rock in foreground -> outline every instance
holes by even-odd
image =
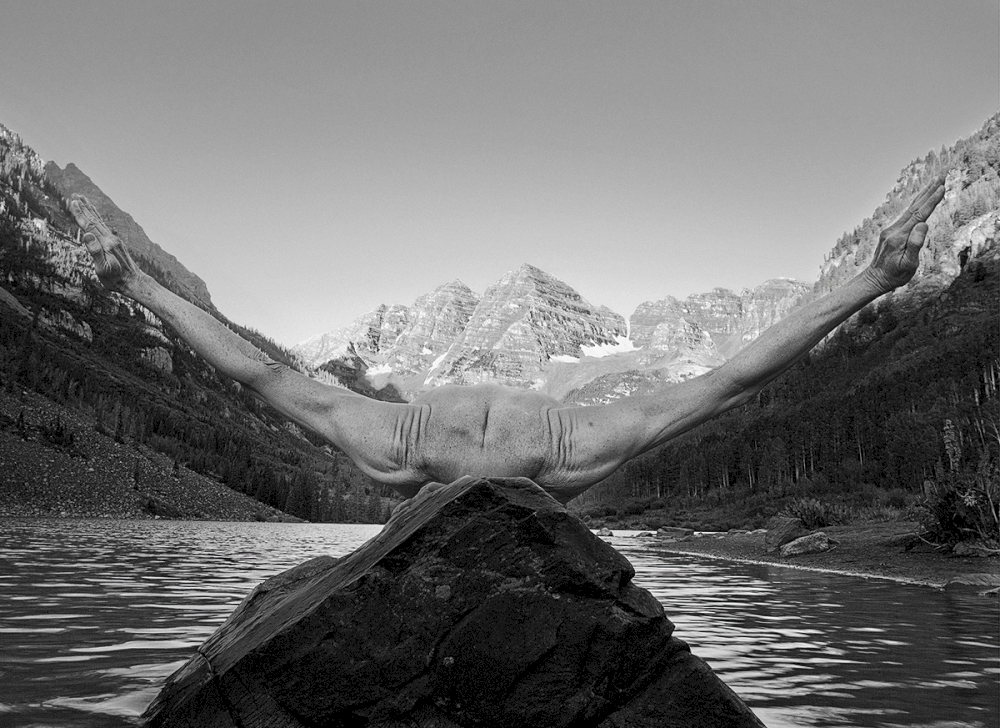
[[[464,478],[449,486],[429,486],[398,510],[381,533],[345,559],[317,558],[262,583],[185,666],[175,673],[144,716],[149,726],[171,728],[186,726],[231,728],[338,726],[457,728],[467,726],[642,728],[646,726],[761,726],[751,712],[672,632],[674,628],[650,593],[633,585],[631,565],[531,481]]]

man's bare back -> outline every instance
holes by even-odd
[[[530,478],[563,503],[613,473],[622,463],[751,398],[847,318],[878,297],[906,283],[917,270],[919,252],[928,232],[926,221],[944,195],[945,176],[941,175],[920,192],[900,218],[883,231],[871,265],[844,286],[792,312],[718,369],[646,396],[625,398],[609,405],[589,407],[567,406],[541,393],[489,384],[464,387],[451,385],[427,391],[407,404],[385,403],[321,383],[268,358],[204,311],[171,293],[138,269],[122,242],[107,228],[91,204],[80,195],[68,201],[102,282],[150,309],[218,370],[246,386],[284,415],[319,434],[346,453],[366,473],[409,498],[428,482],[450,483],[464,476]]]
[[[549,414],[562,406],[558,401],[540,393],[528,390],[513,390],[492,384],[478,384],[471,386],[447,385],[422,393],[409,404],[418,411],[418,436],[412,438],[415,456],[422,472],[432,479],[447,483],[466,475],[544,479],[544,472],[553,461],[553,443],[558,441],[558,418]]]

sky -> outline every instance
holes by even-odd
[[[995,0],[934,0],[518,2],[181,2],[14,0],[0,10],[0,120],[47,160],[78,165],[161,246],[206,281],[216,306],[230,318],[288,345],[344,325],[382,303],[410,304],[420,295],[457,278],[479,293],[506,273],[528,262],[562,279],[590,301],[629,316],[641,302],[726,287],[737,291],[779,276],[815,281],[825,252],[879,206],[908,162],[972,133],[1000,108],[1000,4]]]

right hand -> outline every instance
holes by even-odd
[[[929,183],[914,199],[909,206],[895,222],[882,230],[873,259],[867,270],[867,275],[879,294],[888,292],[908,282],[914,276],[919,264],[919,252],[929,231],[926,221],[945,195],[945,174],[941,174]]]
[[[67,202],[70,211],[84,233],[82,239],[93,259],[98,278],[106,288],[123,293],[137,280],[141,273],[124,244],[106,225],[93,205],[87,198],[79,194],[74,194]]]

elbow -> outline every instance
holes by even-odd
[[[251,360],[242,376],[234,378],[249,389],[256,395],[261,396],[277,381],[281,379],[289,369],[287,365],[270,360]]]
[[[732,397],[727,403],[722,412],[742,406],[752,401],[759,394],[763,387],[759,386],[757,387],[747,388]]]
[[[765,382],[748,382],[741,378],[731,376],[723,367],[713,372],[718,394],[719,407],[716,414],[720,414],[729,410],[743,405],[754,399],[763,388]]]

